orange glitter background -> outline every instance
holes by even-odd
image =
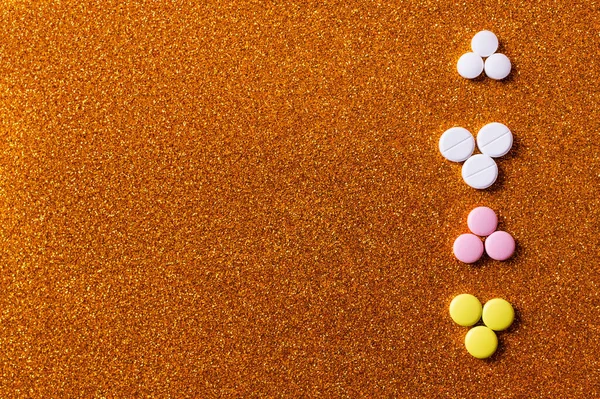
[[[0,396],[38,398],[229,397],[600,398],[600,244],[599,240],[600,126],[600,4],[590,1],[511,1],[507,2],[395,1],[3,1],[0,13],[0,240]],[[491,120],[507,124],[516,136],[513,151],[499,161],[500,179],[490,190],[476,191],[462,183],[460,165],[445,161],[436,150],[442,131],[458,124],[474,132]],[[496,296],[507,298],[517,309],[517,322],[500,336],[500,349],[491,360],[473,359],[462,345],[466,329],[453,324],[446,309],[453,295],[469,291],[484,301]],[[508,262],[483,261],[473,267],[457,262],[450,251],[454,237],[467,231],[466,215],[476,205],[488,205],[499,212],[501,228],[516,237],[519,252]],[[470,38],[480,29],[493,29],[515,68],[507,81],[463,80],[455,71],[456,59],[470,48]]]

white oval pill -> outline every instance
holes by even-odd
[[[442,155],[447,159],[454,162],[461,162],[469,158],[473,153],[475,146],[475,141],[472,134],[467,129],[460,127],[454,127],[445,131],[440,138],[439,143],[439,148]]]
[[[496,36],[493,32],[486,30],[477,33],[473,38],[471,42],[472,51],[482,57],[488,57],[492,55],[498,48],[498,40]]]
[[[499,80],[503,79],[509,75],[511,70],[511,63],[507,56],[503,54],[499,53],[495,53],[486,59],[485,64],[485,71],[486,75],[493,79]]]
[[[503,124],[497,122],[493,122],[486,125],[479,130],[477,137],[477,144],[479,149],[482,153],[494,158],[503,156],[507,154],[511,148],[513,143],[513,136],[508,127]]]
[[[463,180],[470,186],[477,189],[484,189],[489,187],[496,181],[498,174],[498,169],[495,161],[487,155],[483,154],[478,154],[471,157],[463,164],[462,173]]]
[[[457,63],[457,70],[459,74],[463,77],[467,79],[473,79],[479,76],[483,70],[484,66],[483,59],[477,54],[471,52],[465,54],[460,57]]]

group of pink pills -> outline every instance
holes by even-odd
[[[455,241],[453,247],[453,252],[457,259],[465,263],[474,263],[480,259],[485,251],[489,257],[495,260],[502,261],[509,259],[513,254],[515,250],[515,242],[513,238],[509,233],[502,231],[497,231],[498,221],[496,213],[491,209],[487,207],[477,207],[469,213],[467,221],[468,227],[471,233],[461,234]],[[483,243],[481,237],[486,237]]]

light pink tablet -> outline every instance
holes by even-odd
[[[472,234],[461,234],[455,241],[453,247],[453,252],[457,259],[465,263],[473,263],[480,259],[483,253],[484,249],[483,243],[480,238]]]
[[[481,236],[487,236],[491,234],[496,230],[498,222],[497,216],[493,210],[488,207],[477,207],[469,213],[467,222],[468,226],[472,233]]]
[[[515,242],[513,238],[509,233],[502,231],[496,231],[486,238],[485,243],[485,249],[487,254],[493,259],[501,261],[505,260],[511,257],[515,250]]]

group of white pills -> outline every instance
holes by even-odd
[[[477,33],[473,38],[471,42],[472,51],[461,56],[458,61],[457,66],[458,73],[463,77],[467,79],[473,79],[478,77],[485,69],[485,74],[492,79],[499,80],[506,78],[510,73],[512,67],[509,58],[505,55],[497,52],[499,42],[495,34],[490,31],[485,30]],[[486,58],[485,62],[482,58]]]
[[[439,141],[439,150],[445,158],[453,162],[465,162],[462,167],[462,178],[470,186],[477,189],[484,189],[490,187],[496,180],[498,176],[498,168],[494,158],[506,155],[511,149],[513,142],[512,132],[504,124],[493,122],[482,127],[477,134],[477,146],[482,153],[473,155],[475,147],[475,140],[473,136],[467,129],[460,127],[454,127],[447,130],[443,133]]]

